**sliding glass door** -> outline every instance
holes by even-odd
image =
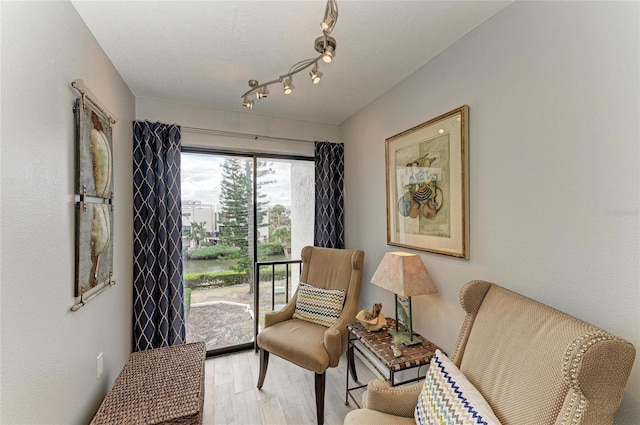
[[[256,261],[298,259],[303,245],[313,244],[313,218],[314,168],[311,158],[268,156],[183,149],[181,160],[183,258],[188,342],[205,341],[209,352],[218,353],[252,347],[256,309],[254,305],[254,265]]]

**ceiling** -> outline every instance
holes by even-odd
[[[287,73],[291,66],[301,60],[315,57],[314,41],[321,33],[319,26],[325,12],[325,2],[321,0],[292,1],[89,1],[74,0],[73,4],[135,96],[218,109],[330,124],[339,124],[380,96],[511,2],[504,1],[404,1],[338,0],[339,18],[332,35],[337,41],[336,56],[331,64],[320,63],[320,70],[324,75],[320,84],[313,85],[306,70],[294,76],[295,91],[286,97],[279,85],[270,86],[270,97],[256,101],[253,110],[243,107],[241,95],[249,89],[248,80],[269,81]]]

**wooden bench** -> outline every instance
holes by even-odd
[[[201,424],[204,398],[204,365],[206,350],[204,342],[193,343],[132,353],[119,376],[103,401],[91,424]]]

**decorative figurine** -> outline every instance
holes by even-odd
[[[371,311],[365,309],[360,311],[356,316],[356,319],[369,331],[376,331],[381,329],[386,326],[386,320],[384,316],[381,311],[382,307],[382,303],[375,303],[372,307]]]

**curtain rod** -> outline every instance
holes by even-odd
[[[246,138],[256,140],[268,140],[292,143],[315,143],[315,141],[308,140],[287,138],[263,135],[253,134],[238,132],[221,130],[181,126],[181,130],[182,129],[188,132],[206,134],[211,134],[234,137]]]

